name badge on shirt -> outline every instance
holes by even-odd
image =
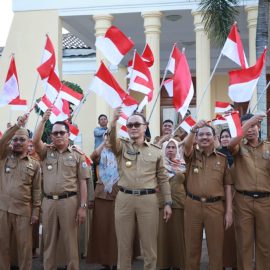
[[[265,159],[269,159],[270,155],[270,153],[268,149],[267,151],[263,152],[263,158]]]

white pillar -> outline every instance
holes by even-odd
[[[158,11],[154,11],[150,12],[145,12],[141,14],[144,19],[144,25],[146,41],[149,45],[153,53],[154,57],[154,64],[150,69],[152,76],[154,87],[154,92],[152,102],[147,106],[146,111],[146,118],[148,119],[153,107],[154,102],[158,94],[160,85],[160,37],[161,21],[162,13]],[[160,134],[160,97],[155,106],[150,122],[150,129],[152,138]]]
[[[202,12],[195,11],[191,13],[194,17],[194,21],[196,40],[196,103],[197,107],[201,100],[203,95],[203,91],[207,84],[209,80],[210,76],[210,69],[211,65],[210,58],[210,41],[205,31],[205,25],[202,20],[203,16]],[[212,106],[211,101],[211,87],[209,87],[204,97],[199,110],[198,114],[197,119],[203,119],[207,120],[211,119],[211,114],[212,116],[211,109]]]

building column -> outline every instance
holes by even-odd
[[[208,88],[203,98],[203,91],[207,84],[210,77],[210,69],[211,65],[210,58],[210,41],[204,29],[205,25],[202,20],[203,16],[203,12],[193,11],[192,14],[194,17],[194,23],[195,29],[194,27],[196,38],[196,102],[197,110],[199,109],[197,117],[197,120],[201,119],[210,120],[212,115],[211,108],[214,106],[211,102],[211,87]],[[197,107],[201,102],[200,108]]]
[[[245,10],[247,14],[247,24],[249,35],[249,66],[251,66],[255,65],[256,61],[256,34],[257,22],[258,10],[258,6],[256,5],[250,5],[252,6],[247,6],[246,5]],[[250,102],[250,108],[253,109],[257,102],[257,91],[255,88],[254,93]]]
[[[98,15],[94,15],[93,18],[95,22],[95,37],[104,36],[107,30],[112,24],[113,16],[109,14],[102,14]],[[100,114],[104,114],[110,117],[111,110],[110,110],[109,106],[102,98],[97,95],[95,95],[96,101],[96,122]],[[101,52],[97,49],[96,50],[96,58],[97,70],[99,67],[102,60],[108,67],[108,62]]]
[[[142,12],[142,16],[144,19],[144,25],[146,42],[150,47],[153,53],[154,57],[154,64],[150,69],[152,77],[154,87],[154,91],[153,98],[150,104],[146,108],[146,117],[148,121],[148,119],[152,110],[155,101],[158,95],[159,90],[160,86],[160,37],[161,21],[162,13],[158,11],[154,11],[150,12]],[[150,129],[152,138],[160,134],[160,97],[159,97],[156,104],[150,120]]]

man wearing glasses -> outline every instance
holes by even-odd
[[[121,107],[114,109],[114,117],[111,124],[110,141],[112,145],[112,149],[118,159],[118,166],[120,177],[118,184],[120,190],[117,195],[115,206],[115,217],[118,251],[119,256],[118,261],[121,270],[131,270],[132,245],[134,236],[135,222],[135,217],[137,220],[141,244],[144,255],[144,270],[155,270],[157,257],[157,241],[159,214],[159,206],[156,191],[158,185],[163,195],[165,203],[164,206],[164,219],[167,221],[170,217],[172,212],[171,207],[172,202],[169,182],[167,173],[163,164],[162,152],[160,148],[147,142],[144,137],[147,126],[147,122],[142,114],[134,114],[127,119],[127,127],[130,140],[120,139],[116,140],[116,122],[119,118],[121,114]]]
[[[87,197],[87,193],[86,180],[90,179],[89,169],[85,161],[83,154],[79,152],[76,148],[69,146],[69,126],[64,122],[57,122],[53,124],[51,135],[52,145],[47,145],[42,142],[41,139],[45,124],[51,114],[50,108],[45,113],[35,133],[33,140],[36,151],[39,155],[42,162],[43,180],[44,198],[42,204],[43,216],[44,254],[44,270],[52,270],[57,268],[56,263],[56,250],[59,233],[62,231],[65,253],[66,253],[68,269],[79,270],[79,261],[77,233],[78,225],[84,222],[86,217]]]
[[[32,270],[32,225],[38,223],[41,200],[41,179],[39,163],[27,155],[29,135],[27,129],[21,127],[27,122],[28,114],[18,118],[16,125],[12,126],[5,132],[0,140],[0,226],[1,230],[0,237],[0,269],[10,269],[11,247],[10,245],[12,233],[15,236],[17,247],[19,266],[21,270]]]

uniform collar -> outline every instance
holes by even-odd
[[[144,139],[143,145],[145,145],[149,147],[150,146],[150,142],[148,142],[145,140]],[[130,140],[131,144],[134,145],[135,143],[135,141],[131,139]]]
[[[213,155],[217,155],[217,151],[214,147],[213,150],[213,151],[207,154],[201,149],[198,147],[196,147],[197,153],[202,157],[204,155],[209,157],[209,156]]]

